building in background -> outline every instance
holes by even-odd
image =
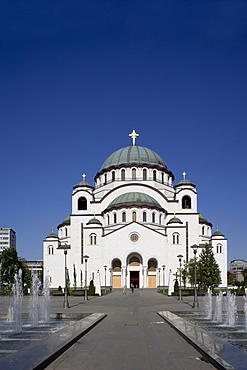
[[[162,158],[154,151],[148,148],[135,145],[138,134],[134,131],[129,135],[132,139],[132,145],[120,149],[111,154],[104,162],[96,176],[94,186],[87,182],[84,174],[82,180],[74,186],[72,193],[72,212],[58,226],[58,235],[52,231],[43,242],[44,271],[50,276],[51,286],[56,288],[65,284],[64,270],[66,261],[68,275],[71,287],[84,286],[87,275],[87,283],[100,273],[101,285],[113,286],[113,288],[129,287],[132,283],[136,286],[142,288],[154,288],[160,286],[167,286],[179,267],[179,255],[183,256],[182,261],[187,262],[194,257],[192,245],[198,245],[197,257],[207,243],[211,244],[217,262],[221,271],[222,287],[227,287],[227,239],[218,229],[213,233],[211,223],[198,211],[197,202],[198,193],[195,184],[186,178],[185,171],[182,179],[174,185],[174,176]],[[64,255],[62,247],[67,246],[68,252]],[[84,166],[90,166],[90,162],[85,162]]]
[[[0,251],[1,253],[4,249],[12,247],[16,248],[16,233],[13,229],[9,228],[0,228]]]
[[[31,271],[32,271],[37,274],[39,278],[42,278],[43,274],[43,261],[41,260],[35,260],[31,261],[26,261],[27,265],[30,270]]]
[[[235,276],[235,280],[239,282],[240,282],[244,281],[244,277],[243,277],[242,273],[245,268],[247,268],[247,261],[246,261],[243,259],[235,259],[230,262],[230,273],[233,273]]]

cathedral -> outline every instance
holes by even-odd
[[[171,279],[183,264],[195,256],[192,246],[197,244],[197,258],[203,249],[205,244],[210,243],[221,272],[222,287],[227,287],[227,239],[218,229],[213,232],[211,223],[197,210],[197,192],[195,184],[189,180],[184,172],[180,181],[174,184],[174,176],[163,159],[154,150],[135,144],[139,135],[134,131],[129,135],[132,142],[131,146],[124,147],[112,153],[103,163],[99,171],[95,176],[93,185],[86,181],[86,176],[82,175],[82,180],[73,187],[72,194],[72,211],[57,227],[59,233],[51,232],[43,242],[43,255],[45,272],[49,275],[51,288],[65,287],[65,269],[70,283],[70,287],[80,288],[90,281],[100,275],[101,285],[116,288],[129,287],[132,283],[139,288],[155,288],[160,286],[167,287]]]

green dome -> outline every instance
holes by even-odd
[[[167,222],[167,225],[173,223],[177,223],[182,224],[182,221],[178,218],[176,216],[172,218]]]
[[[98,219],[94,218],[92,219],[90,219],[87,224],[88,225],[96,224],[102,226],[102,224]]]
[[[73,189],[77,188],[78,187],[86,187],[94,189],[92,188],[94,188],[90,183],[85,180],[83,180],[81,181],[74,186]]]
[[[131,193],[126,193],[119,196],[112,201],[107,208],[107,210],[120,208],[123,207],[145,207],[158,209],[164,211],[164,210],[158,202],[152,197],[146,194],[139,192],[129,192]]]
[[[125,164],[134,164],[149,165],[158,166],[163,168],[168,169],[166,164],[160,156],[155,152],[145,147],[139,146],[129,146],[120,149],[111,154],[105,161],[102,166],[100,170],[101,171],[108,168],[113,166],[117,166]]]

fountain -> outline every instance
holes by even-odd
[[[212,292],[209,288],[208,291],[204,298],[205,309],[206,313],[206,317],[208,320],[212,320],[213,313],[212,308]]]
[[[22,271],[20,268],[17,274],[16,272],[14,279],[13,292],[14,297],[13,312],[13,320],[15,323],[15,331],[17,332],[21,332],[22,330],[22,304],[23,298],[22,279]]]
[[[41,321],[46,322],[44,323],[49,323],[50,321],[50,283],[49,279],[50,280],[48,275],[45,276],[45,277],[43,289],[42,293],[43,299],[42,298],[41,313]]]
[[[32,271],[31,278],[32,276],[31,289],[32,306],[31,309],[31,322],[33,326],[38,326],[38,312],[39,304],[38,299],[39,295],[39,291],[41,284],[37,274]]]
[[[217,323],[221,323],[222,321],[222,304],[223,294],[221,290],[217,296],[216,295],[215,306],[215,312],[214,319]]]
[[[237,314],[236,299],[236,295],[228,291],[227,293],[226,300],[226,313],[225,324],[228,326],[234,327],[236,324]]]

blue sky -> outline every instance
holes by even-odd
[[[11,227],[16,231],[18,254],[27,259],[42,259],[42,241],[71,211],[71,192],[74,185],[80,181],[83,173],[87,173],[87,180],[92,183],[103,162],[114,151],[132,143],[128,135],[134,128],[140,135],[136,144],[155,150],[165,161],[175,176],[175,184],[181,179],[183,170],[187,172],[187,178],[197,184],[199,211],[225,234],[229,241],[229,260],[236,258],[247,259],[246,244],[246,193],[247,173],[246,168],[247,26],[247,0],[131,0],[13,1],[2,0],[1,4],[0,23],[0,74],[1,114],[0,166],[1,170],[0,193],[0,227]]]

